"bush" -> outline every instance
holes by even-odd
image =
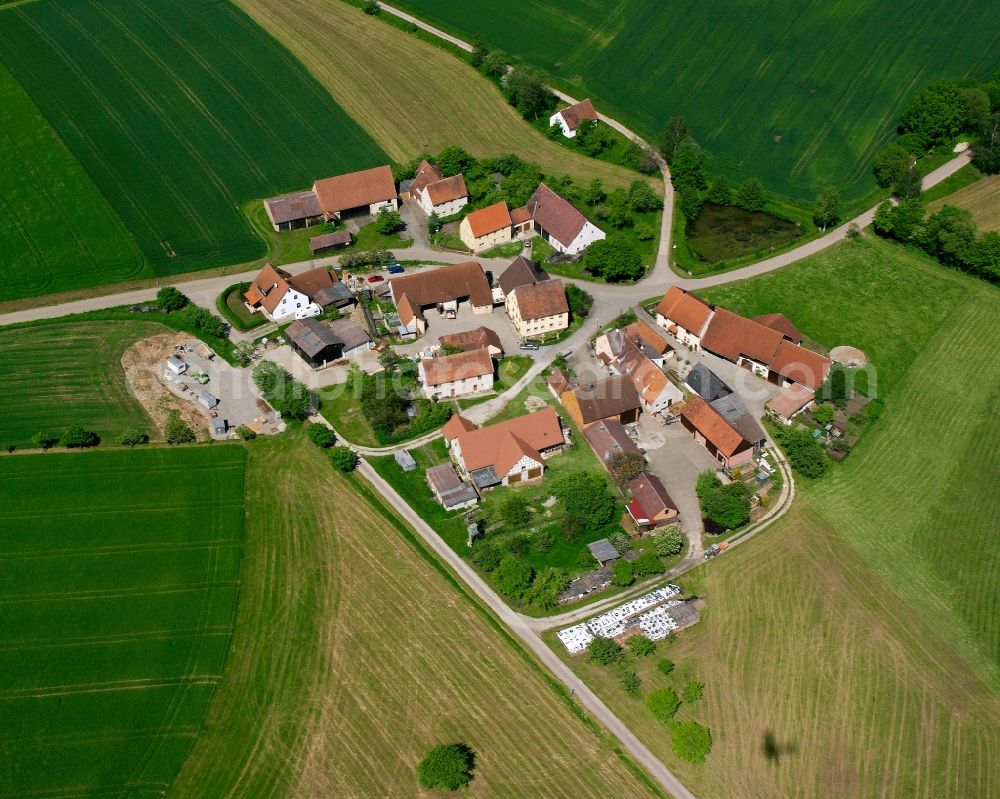
[[[166,286],[158,290],[156,297],[157,305],[163,310],[167,312],[172,312],[180,310],[189,304],[189,300],[184,294],[174,287],[170,286]]]
[[[225,323],[205,309],[193,304],[189,304],[181,310],[180,315],[184,317],[193,329],[198,332],[214,338],[226,338],[229,332]]]
[[[626,533],[619,531],[610,536],[609,541],[621,557],[632,549],[632,541]]]
[[[763,209],[765,202],[763,187],[758,179],[750,179],[742,184],[738,189],[736,195],[736,205],[739,207],[751,212],[757,212]]]
[[[665,676],[673,672],[675,665],[672,661],[666,658],[658,660],[656,667],[659,672]]]
[[[497,508],[498,519],[510,530],[522,528],[531,521],[532,516],[527,502],[521,494],[513,493]]]
[[[670,526],[659,531],[654,537],[654,546],[657,554],[662,557],[669,557],[677,554],[682,550],[684,541],[682,533],[675,526]]]
[[[132,428],[125,431],[117,437],[117,443],[122,446],[133,447],[147,443],[150,440],[148,434],[137,428]]]
[[[650,241],[655,237],[656,233],[652,225],[645,222],[637,222],[634,228],[636,237],[641,241]]]
[[[376,231],[382,235],[390,235],[396,233],[405,228],[400,214],[396,211],[383,208],[378,214],[374,223]]]
[[[628,647],[632,654],[641,657],[652,655],[656,650],[656,646],[654,642],[645,635],[635,635],[628,639]]]
[[[542,553],[548,552],[552,544],[552,536],[548,531],[544,531],[539,534],[536,540],[535,547],[536,551]]]
[[[58,441],[46,433],[38,432],[33,434],[31,439],[33,446],[46,450],[50,448]]]
[[[501,561],[502,555],[498,547],[491,543],[481,541],[473,547],[472,556],[473,562],[479,566],[487,573],[493,572],[499,565]]]
[[[241,439],[246,441],[255,439],[257,436],[256,432],[246,424],[241,424],[236,429],[236,433]]]
[[[165,439],[168,444],[174,445],[195,442],[196,438],[194,432],[183,419],[178,411],[171,411],[164,428]]]
[[[563,475],[552,481],[551,492],[559,499],[567,513],[585,522],[588,529],[597,529],[611,521],[615,513],[616,501],[608,486],[606,479],[598,473],[584,470],[577,470]]]
[[[587,658],[589,662],[605,666],[621,662],[624,658],[624,653],[622,649],[613,639],[599,636],[594,638],[589,647]]]
[[[564,514],[560,520],[559,526],[561,535],[566,542],[571,543],[576,540],[583,531],[584,525],[580,518],[572,514]]]
[[[567,300],[572,316],[576,318],[583,318],[587,317],[592,307],[594,301],[591,295],[573,284],[564,284]]]
[[[522,558],[512,555],[508,555],[502,559],[492,575],[494,581],[500,592],[514,599],[520,599],[527,591],[531,585],[534,571],[530,564]]]
[[[379,13],[380,9],[379,3],[375,0],[364,0],[362,7],[365,14],[372,15],[376,15]]]
[[[744,484],[739,482],[723,485],[713,471],[705,471],[698,478],[696,490],[704,516],[713,522],[728,529],[735,529],[749,522],[751,490]]]
[[[820,405],[812,408],[811,414],[816,423],[823,426],[832,422],[834,418],[834,409],[828,405]]]
[[[347,446],[340,445],[329,448],[329,455],[331,462],[335,468],[344,473],[348,473],[354,470],[357,466],[359,462],[358,455]]]
[[[608,460],[606,466],[609,473],[617,485],[624,487],[641,474],[645,467],[645,457],[639,453],[618,452]],[[625,325],[615,325],[621,327]]]
[[[508,544],[508,552],[513,555],[521,556],[527,554],[530,548],[530,539],[525,535],[518,535],[509,539]]]
[[[420,762],[417,770],[420,783],[424,788],[433,789],[438,788],[455,791],[467,785],[471,780],[475,762],[475,756],[473,750],[465,744],[456,744],[440,745],[433,748]]]
[[[584,256],[584,264],[591,274],[602,277],[609,282],[633,281],[641,278],[645,272],[640,254],[630,242],[618,235],[614,235],[608,238],[597,241],[587,247]]]
[[[262,361],[252,371],[252,379],[267,401],[286,419],[306,419],[310,411],[310,402],[308,390],[303,384],[295,380],[280,366],[270,361]]]
[[[323,424],[317,423],[309,425],[306,430],[307,436],[313,444],[321,448],[330,448],[335,444],[336,438],[333,430]]]
[[[85,430],[81,425],[76,424],[71,426],[64,432],[59,441],[60,445],[67,448],[87,448],[95,446],[100,443],[100,437],[94,432]]]
[[[621,676],[621,683],[624,690],[628,693],[633,694],[637,693],[641,685],[641,680],[634,670],[625,670]]]
[[[667,686],[651,692],[646,698],[646,706],[655,719],[663,723],[668,723],[676,713],[680,705],[680,700],[676,693],[671,687]]]
[[[638,213],[648,212],[663,209],[663,198],[646,182],[642,180],[636,180],[631,183],[628,196],[628,201],[632,210]]]
[[[682,694],[683,701],[687,703],[692,703],[702,699],[704,684],[696,681],[691,681],[686,684]]]
[[[675,753],[683,759],[693,763],[699,763],[703,762],[711,750],[712,740],[710,730],[694,721],[676,722],[670,724],[671,745]]]
[[[815,479],[823,476],[828,469],[830,463],[823,447],[813,437],[809,431],[801,428],[781,426],[775,433],[775,437],[787,456],[794,470],[806,477]]]
[[[612,584],[619,587],[624,587],[632,584],[635,580],[635,574],[633,566],[629,561],[622,559],[618,559],[612,565]]]
[[[665,567],[659,556],[654,551],[645,551],[639,555],[633,563],[634,572],[638,576],[645,577],[657,574],[661,574],[665,571]]]
[[[568,587],[570,580],[569,576],[564,570],[552,567],[547,567],[537,574],[525,596],[526,601],[533,605],[542,609],[548,609],[555,608],[558,604],[558,597]]]

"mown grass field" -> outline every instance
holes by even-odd
[[[884,241],[848,242],[790,268],[711,292],[712,298],[752,313],[784,309],[808,337],[835,344],[841,326],[873,356],[886,413],[845,461],[819,482],[797,481],[798,496],[790,512],[764,534],[685,578],[709,603],[702,623],[682,634],[667,654],[706,683],[706,698],[691,712],[714,730],[715,747],[705,768],[676,763],[680,777],[699,795],[740,796],[966,797],[1000,795],[1000,692],[1000,582],[997,578],[996,531],[1000,526],[1000,501],[994,489],[999,466],[992,427],[1000,406],[1000,374],[984,367],[1000,344],[1000,297],[995,289]],[[675,765],[663,730],[605,673],[590,676],[652,748]]]
[[[497,0],[469,3],[458,0],[403,0],[397,5],[467,39],[479,33],[491,44],[552,73],[557,83],[581,96],[589,94],[601,108],[647,136],[656,137],[668,117],[681,114],[712,157],[711,169],[736,179],[758,176],[770,190],[810,202],[820,188],[834,184],[851,200],[874,188],[869,169],[873,156],[889,138],[901,107],[911,93],[934,79],[972,74],[983,79],[996,69],[998,27],[989,0],[973,0],[959,8],[907,0],[888,9],[857,0],[839,0],[819,6],[787,0],[765,3],[629,0],[611,6],[599,0],[560,0],[514,4]]]
[[[970,185],[964,187],[942,199],[930,203],[928,207],[931,212],[936,211],[947,204],[968,210],[972,215],[980,234],[987,231],[1000,231],[1000,175],[982,177]]]
[[[599,176],[608,187],[626,186],[638,176],[634,172],[573,153],[546,139],[506,104],[492,83],[451,54],[344,3],[319,0],[236,0],[237,4],[294,53],[347,112],[397,161],[408,161],[423,151],[435,151],[456,143],[480,158],[511,152],[540,164],[545,174],[569,175],[583,184]]]
[[[371,506],[367,488],[334,472],[321,452],[300,436],[256,441],[250,446],[246,540],[241,577],[241,596],[232,651],[201,736],[168,795],[180,797],[401,797],[438,795],[418,788],[415,765],[430,746],[443,741],[466,741],[477,753],[476,775],[467,793],[472,797],[651,796],[616,754],[610,741],[579,718],[567,697],[554,689],[486,614],[478,609],[393,517]]]
[[[4,110],[4,122],[0,130],[0,301],[25,296],[34,296],[58,290],[152,276],[152,272],[118,217],[80,165],[68,151],[31,100],[7,70],[0,66],[0,105]]]
[[[31,446],[31,437],[39,431],[57,438],[68,426],[79,423],[110,442],[125,429],[138,427],[154,435],[154,426],[131,393],[120,360],[123,353],[136,339],[164,331],[160,325],[136,322],[70,322],[29,328],[0,330],[0,372],[4,377],[8,398],[0,408],[0,445]]]
[[[107,0],[90,0],[69,4],[43,0],[0,10],[0,59],[22,86],[116,212],[157,275],[167,275],[224,264],[246,262],[264,254],[264,243],[255,237],[238,206],[248,200],[308,186],[318,177],[386,162],[384,153],[288,52],[231,3],[193,4],[169,0],[142,0],[124,5]],[[55,277],[43,290],[55,291],[83,286],[80,265],[73,266],[70,278]],[[62,213],[72,215],[79,201],[75,186],[57,194]],[[37,169],[41,153],[26,152],[30,159],[3,182],[21,180],[19,173]],[[98,285],[114,277],[103,270],[87,272],[88,285]],[[34,257],[29,247],[12,253],[21,259]]]
[[[7,796],[162,796],[201,729],[203,716],[221,677],[235,618],[243,524],[244,450],[238,446],[11,456],[0,461],[0,735],[4,741],[4,767],[0,772],[0,794]]]

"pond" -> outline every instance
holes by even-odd
[[[750,212],[734,206],[722,206],[705,202],[697,218],[687,221],[685,235],[689,249],[698,260],[707,263],[714,263],[779,247],[797,237],[802,231],[797,224],[786,219],[762,212]]]

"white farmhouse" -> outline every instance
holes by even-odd
[[[550,126],[559,125],[564,136],[568,138],[574,138],[577,134],[577,129],[584,120],[598,121],[598,114],[589,98],[559,110],[550,117]]]
[[[492,390],[494,379],[494,368],[492,358],[486,348],[472,351],[422,360],[418,368],[418,374],[424,395],[430,399],[442,399],[459,397]]]
[[[588,220],[580,211],[542,182],[538,187],[524,208],[532,221],[532,229],[559,252],[564,254],[577,255],[581,253],[592,243],[606,238],[605,233]]]

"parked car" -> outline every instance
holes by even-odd
[[[367,283],[376,283],[384,281],[385,278],[381,275],[372,275],[367,278]]]
[[[537,351],[540,349],[540,345],[536,342],[532,341],[525,341],[521,343],[520,348],[521,350],[530,351]]]
[[[405,270],[402,264],[397,263],[391,267],[387,270],[389,274],[402,274]]]

